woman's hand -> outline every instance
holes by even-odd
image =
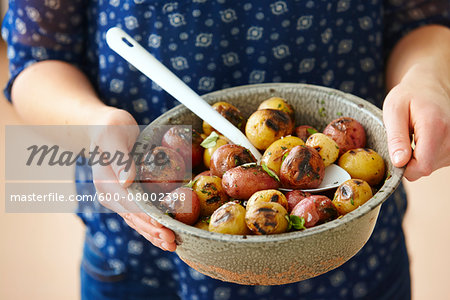
[[[98,193],[110,194],[112,200],[114,195],[119,195],[118,199],[128,199],[128,193],[127,188],[133,181],[136,175],[136,171],[134,163],[129,155],[137,138],[139,133],[139,129],[135,120],[128,112],[115,108],[105,107],[98,115],[100,117],[96,123],[100,125],[90,127],[89,135],[91,142],[91,151],[97,147],[99,153],[107,152],[113,155],[120,152],[124,154],[124,160],[130,159],[130,166],[117,164],[117,160],[103,166],[99,164],[93,164],[93,173],[94,183]],[[125,222],[148,240],[154,245],[164,250],[173,251],[176,249],[175,238],[174,233],[157,222],[141,211],[134,202],[128,201],[108,201],[104,200],[99,202],[104,206],[116,212],[124,218]]]
[[[404,175],[410,181],[416,180],[423,176],[428,176],[435,170],[450,165],[450,79],[445,67],[441,70],[439,66],[443,63],[431,58],[429,60],[413,65],[405,74],[397,85],[390,91],[385,100],[383,108],[383,116],[387,131],[389,151],[392,162],[397,167],[407,166]],[[413,134],[415,147],[411,149],[410,134]]]

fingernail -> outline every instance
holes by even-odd
[[[161,245],[161,247],[165,250],[169,249],[168,248],[168,246],[166,242],[162,242]]]
[[[404,151],[402,150],[398,150],[394,152],[393,156],[393,160],[394,164],[400,164],[402,160],[404,155]]]
[[[121,170],[119,174],[119,182],[122,186],[123,185],[127,182],[128,177],[128,173],[124,170]]]

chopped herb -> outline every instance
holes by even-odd
[[[219,136],[214,130],[208,137],[204,139],[200,145],[205,148],[211,148],[216,146],[217,145],[217,141],[219,137]]]
[[[217,191],[217,188],[213,185],[210,186],[212,190]]]
[[[210,223],[210,218],[212,217],[206,217],[201,220],[201,221],[208,224]]]
[[[319,132],[315,129],[313,128],[308,128],[306,129],[308,133],[309,134],[311,135],[317,133]]]
[[[290,152],[286,152],[283,156],[282,158],[282,162],[285,160],[289,153]]]
[[[269,152],[266,154],[270,155],[273,153]]]
[[[299,230],[306,229],[305,225],[304,227],[305,221],[306,220],[302,217],[297,216],[293,215],[287,216],[287,215],[285,216],[288,222],[288,230],[290,230],[292,228],[296,230]]]
[[[344,114],[341,112],[337,112],[338,117],[339,116],[342,116]]]
[[[283,107],[282,106],[280,102],[277,107],[279,108]]]
[[[199,179],[194,179],[196,180],[190,180],[188,184],[187,182],[186,186],[185,184],[184,187],[193,188],[193,187],[197,181]]]
[[[325,117],[326,115],[324,106],[323,108],[322,106],[319,110],[319,114],[321,117]]]
[[[355,205],[353,196],[350,201],[353,206]]]
[[[165,214],[173,218],[175,218],[175,214],[174,214],[170,212],[166,212]]]
[[[287,147],[283,146],[281,146],[281,149],[284,150],[289,149]]]
[[[262,166],[263,170],[267,173],[272,177],[278,181],[279,182],[280,180],[275,172],[274,172],[270,169],[264,164],[260,165]]]
[[[323,100],[321,100],[321,104],[324,104],[326,102]]]

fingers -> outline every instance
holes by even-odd
[[[393,164],[397,167],[404,167],[410,160],[412,151],[411,148],[411,142],[409,136],[410,132],[409,128],[410,120],[409,110],[410,100],[407,94],[403,94],[395,88],[393,88],[386,98],[383,107],[383,118],[387,133],[388,145],[390,157]]]
[[[439,112],[426,107],[423,107],[418,110],[426,117],[418,118],[414,125],[415,137],[415,147],[413,156],[406,169],[404,175],[409,181],[414,181],[424,176],[428,176],[439,167],[438,163],[444,161],[441,156],[444,149],[445,138],[446,125],[440,121]]]
[[[170,230],[164,227],[157,227],[152,224],[146,220],[142,219],[139,214],[123,214],[122,216],[127,224],[134,229],[143,236],[154,245],[164,250],[171,251],[176,251],[175,234]],[[150,218],[145,215],[146,217],[145,219]]]

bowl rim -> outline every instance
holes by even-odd
[[[391,166],[391,170],[380,189],[365,203],[353,211],[339,218],[317,226],[305,230],[271,235],[234,235],[217,233],[211,232],[197,228],[191,225],[187,225],[163,213],[154,206],[136,201],[138,207],[151,217],[166,227],[172,230],[177,234],[196,236],[203,239],[214,240],[220,242],[237,242],[246,244],[253,243],[279,242],[294,239],[303,238],[343,226],[366,215],[370,211],[375,209],[388,199],[390,196],[400,184],[404,172],[404,168],[396,168],[390,161],[386,163]],[[355,95],[331,88],[311,84],[299,83],[264,83],[238,86],[211,92],[201,96],[207,101],[211,101],[225,94],[236,92],[243,90],[249,91],[250,90],[275,89],[297,88],[322,93],[333,94],[341,98],[346,104],[355,105],[367,114],[372,115],[384,129],[381,109],[369,102]],[[180,104],[164,113],[148,125],[157,123],[180,110],[190,111],[184,105]],[[134,193],[132,186],[128,188],[129,193]],[[139,135],[138,140],[142,137]]]

